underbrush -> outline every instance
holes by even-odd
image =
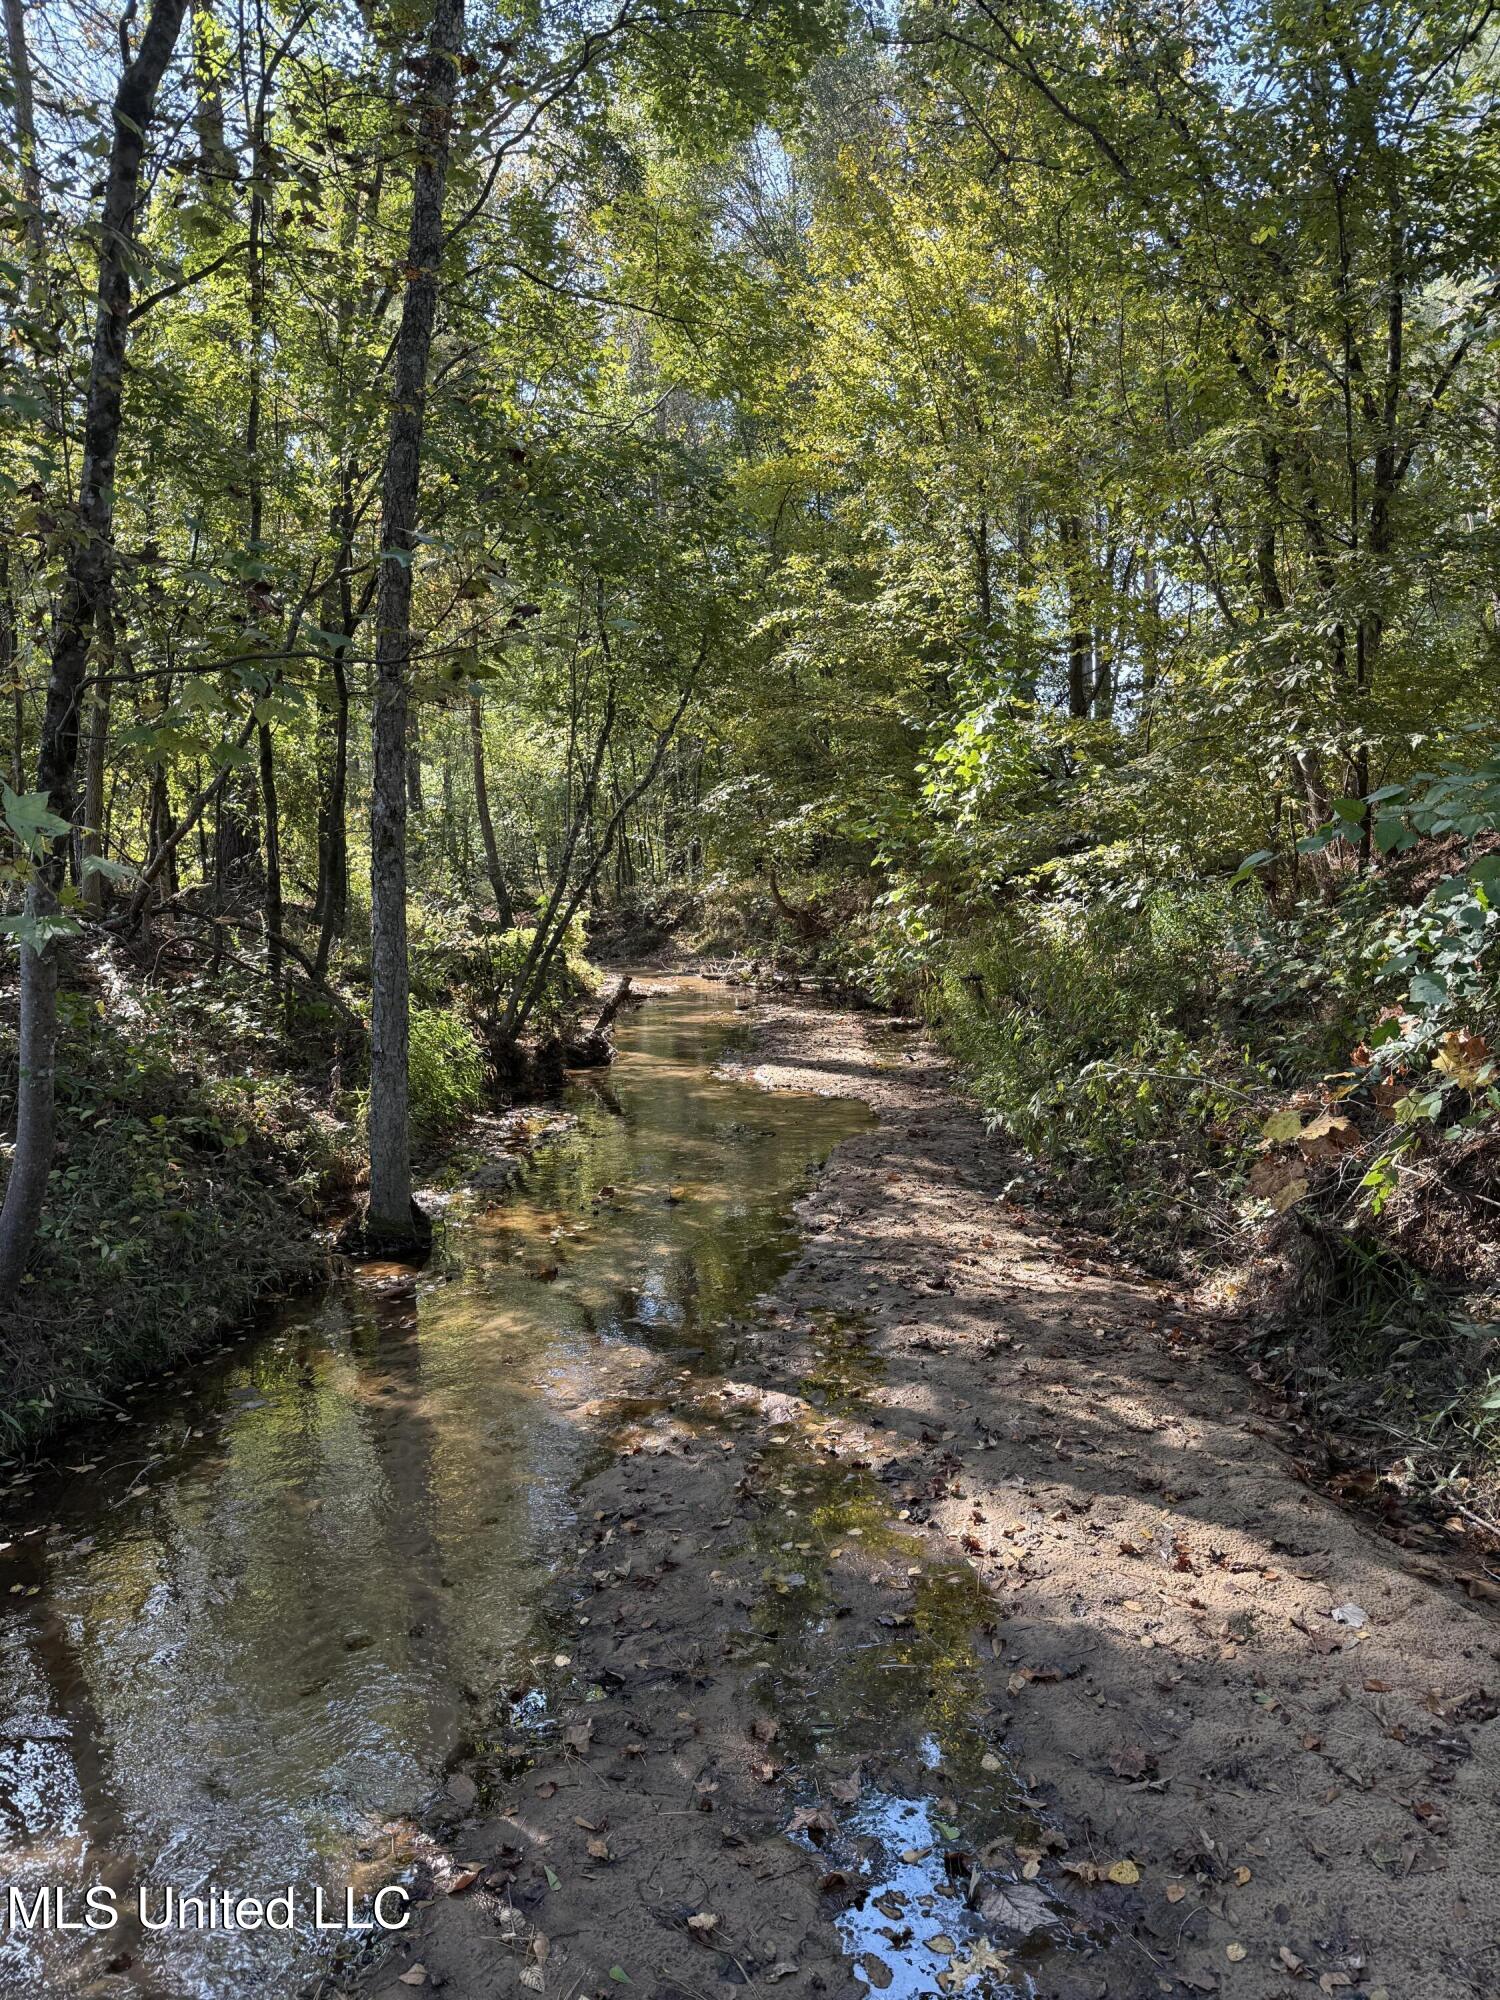
[[[109,1407],[119,1388],[204,1348],[263,1303],[315,1282],[327,1261],[315,1238],[315,1222],[358,1171],[349,1128],[290,1075],[216,1073],[168,1031],[153,1000],[113,984],[107,1001],[96,988],[61,995],[56,1154],[49,1194],[20,1307],[0,1339],[0,1449],[31,1444],[65,1423]],[[12,1030],[0,1042],[0,1093],[14,1097],[16,1053]]]
[[[1273,910],[1253,883],[1155,886],[1130,894],[1066,881],[969,925],[934,926],[936,972],[927,1011],[962,1065],[989,1120],[1041,1162],[1071,1210],[1105,1227],[1149,1269],[1206,1280],[1224,1303],[1252,1316],[1259,1367],[1399,1487],[1452,1497],[1500,1492],[1500,1092],[1491,1047],[1497,984],[1485,961],[1495,917],[1483,880],[1467,882],[1460,868],[1424,897],[1409,895],[1399,876],[1350,875],[1337,898]]]
[[[523,973],[535,934],[529,927],[505,927],[471,911],[441,909],[429,904],[414,913],[411,941],[411,973],[413,1002],[430,1010],[456,1010],[471,1024],[479,1047],[492,1047],[511,992]],[[600,984],[601,975],[587,957],[584,919],[574,918],[550,963],[529,1026],[542,1038],[570,1030]]]
[[[1500,1080],[1500,982],[1494,962],[1500,877],[1491,827],[1497,776],[1490,768],[1386,791],[1378,805],[1384,865],[1360,870],[1350,856],[1324,870],[1334,892],[1291,903],[1262,893],[1253,858],[1236,878],[1130,881],[1116,849],[1055,860],[991,889],[898,878],[872,909],[812,876],[783,891],[782,900],[804,923],[770,915],[752,888],[720,903],[718,928],[757,943],[768,964],[847,975],[884,1004],[922,1010],[959,1065],[987,1121],[1035,1161],[1046,1197],[1111,1236],[1146,1269],[1197,1283],[1250,1327],[1254,1365],[1395,1484],[1494,1512],[1500,1492]],[[1352,848],[1360,821],[1351,811],[1343,829]]]
[[[49,1190],[19,1309],[0,1332],[0,1451],[33,1445],[64,1424],[108,1408],[120,1388],[205,1349],[266,1304],[317,1281],[328,1265],[322,1227],[352,1201],[366,1171],[367,1043],[356,1006],[298,987],[284,1008],[269,1005],[265,983],[231,966],[155,985],[125,953],[101,944],[72,961],[60,1002],[56,1152]],[[409,1076],[412,1143],[419,1155],[441,1145],[490,1099],[495,1079],[476,1024],[522,947],[523,933],[468,937],[462,951],[419,953],[420,990],[411,1012]],[[547,1033],[595,983],[576,933],[559,959],[540,1010]],[[0,1102],[15,1102],[17,1056],[13,996],[0,1007]]]

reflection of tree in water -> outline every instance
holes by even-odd
[[[468,1720],[470,1701],[522,1677],[538,1638],[534,1613],[590,1438],[569,1412],[589,1395],[601,1337],[713,1345],[714,1329],[782,1269],[790,1245],[785,1208],[808,1163],[865,1118],[856,1106],[815,1099],[767,1099],[705,1074],[727,1039],[718,1018],[690,999],[633,1022],[608,1094],[579,1091],[577,1130],[530,1164],[510,1201],[463,1236],[464,1278],[390,1295],[356,1283],[284,1318],[282,1329],[188,1394],[169,1394],[131,1438],[131,1464],[154,1460],[135,1498],[123,1463],[111,1492],[73,1489],[59,1502],[78,1547],[53,1556],[45,1595],[17,1609],[28,1638],[15,1690],[69,1742],[58,1754],[90,1881],[131,1875],[146,1856],[152,1881],[181,1888],[342,1879],[361,1829],[419,1803]],[[148,1938],[141,1954],[162,1994],[187,1992],[198,1971],[218,1995],[263,1992],[280,1940],[262,1935]],[[560,1267],[550,1284],[534,1276],[541,1250]]]

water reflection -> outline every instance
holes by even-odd
[[[653,999],[626,1031],[626,1052],[603,1086],[579,1085],[576,1128],[529,1166],[506,1205],[465,1223],[454,1246],[462,1268],[393,1287],[372,1279],[339,1288],[224,1359],[191,1389],[159,1396],[65,1456],[88,1467],[36,1499],[30,1521],[0,1532],[5,1617],[0,1638],[0,1846],[4,1885],[113,1885],[128,1913],[138,1882],[269,1895],[295,1881],[304,1917],[318,1883],[338,1902],[361,1857],[392,1848],[398,1822],[433,1792],[448,1755],[496,1690],[524,1679],[537,1653],[549,1565],[571,1526],[571,1490],[594,1444],[580,1413],[628,1346],[717,1357],[729,1317],[785,1267],[790,1197],[809,1167],[867,1115],[846,1101],[765,1096],[709,1074],[733,1026],[718,990],[686,981],[675,996]],[[142,1935],[128,1916],[98,1937],[11,1933],[0,1941],[0,1994],[30,1997],[84,1986],[169,1997],[290,1994],[327,1946],[302,1926],[294,1943],[270,1931]]]

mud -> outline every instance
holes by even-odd
[[[1399,1547],[1303,1481],[1273,1409],[1221,1361],[1176,1297],[1007,1201],[1011,1166],[919,1039],[859,1018],[779,1001],[759,1005],[742,1072],[763,1087],[862,1097],[881,1122],[841,1146],[801,1207],[804,1249],[772,1291],[663,1391],[611,1407],[616,1443],[580,1495],[581,1544],[559,1580],[557,1673],[463,1761],[416,1932],[359,1983],[390,2000],[429,1986],[455,1995],[643,1993],[657,2000],[699,2000],[744,1986],[807,1994],[1110,1996],[1217,1993],[1244,2000],[1322,1991],[1394,2000],[1466,2000],[1495,1993],[1500,1924],[1500,1624],[1427,1557]]]

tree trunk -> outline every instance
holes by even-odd
[[[258,727],[258,756],[262,806],[265,879],[263,905],[267,952],[267,976],[277,996],[281,993],[283,969],[281,942],[283,931],[283,895],[279,840],[279,820],[273,736],[269,724],[261,723]]]
[[[34,308],[38,302],[46,274],[46,249],[42,205],[43,193],[36,137],[32,73],[26,36],[23,0],[3,0],[11,83],[11,107],[15,130],[22,192],[27,208],[25,227],[28,249],[28,305]]]
[[[7,553],[0,547],[0,683],[9,689],[11,696],[12,740],[10,762],[10,784],[17,793],[23,791],[25,717],[22,685],[20,675],[18,633],[15,604],[9,585],[9,566]]]
[[[545,988],[547,975],[575,914],[605,864],[629,810],[655,782],[691,698],[708,649],[706,638],[697,662],[668,721],[659,732],[647,769],[613,812],[602,837],[593,847],[591,859],[574,891],[560,910],[558,905],[566,883],[572,848],[548,910],[538,925],[533,945],[500,1027],[502,1040],[518,1040]],[[590,812],[607,734],[605,730],[586,790],[585,803]]]
[[[121,79],[113,105],[111,146],[99,234],[98,307],[86,398],[76,540],[69,555],[58,607],[36,777],[53,813],[71,826],[79,733],[79,702],[96,614],[107,585],[134,244],[142,161],[159,85],[178,37],[186,0],[156,0],[140,46]],[[55,1120],[57,949],[23,944],[21,960],[20,1055],[15,1145],[0,1223],[0,1309],[15,1303],[42,1211],[52,1160]],[[28,913],[34,921],[54,916],[66,858],[66,838],[51,842],[28,890]]]
[[[1083,566],[1086,559],[1085,536],[1082,521],[1075,514],[1063,517],[1060,530],[1063,551],[1068,605],[1067,674],[1068,712],[1071,719],[1087,719],[1091,711],[1093,688],[1091,657],[1091,634],[1087,612]]]
[[[393,397],[383,481],[372,751],[371,866],[372,948],[371,1088],[369,1122],[370,1190],[364,1227],[366,1245],[398,1252],[422,1249],[430,1231],[412,1199],[408,1105],[409,986],[406,904],[408,670],[412,644],[410,620],[427,377],[437,298],[450,135],[463,33],[463,0],[434,0],[419,97],[420,149],[415,163],[402,318],[395,349]]]
[[[483,844],[487,874],[500,924],[508,929],[513,924],[514,914],[512,902],[500,863],[488,792],[483,737],[483,716],[481,698],[477,690],[470,693],[469,713],[473,763],[473,782],[477,815]]]
[[[341,647],[330,656],[330,673],[334,697],[333,745],[326,776],[327,790],[322,803],[320,819],[318,896],[319,934],[314,964],[318,978],[325,977],[334,942],[343,939],[347,921],[348,875],[346,799],[348,762],[349,690]]]
[[[176,842],[165,766],[159,762],[153,766],[148,805],[148,868],[152,880],[161,882],[160,900],[167,900],[176,893],[177,884],[175,864]]]
[[[85,861],[102,858],[104,851],[105,782],[111,707],[111,687],[117,643],[112,606],[107,595],[96,611],[95,673],[87,743],[83,804],[82,853]],[[97,915],[105,901],[105,878],[98,870],[84,868],[82,890],[85,906]]]

